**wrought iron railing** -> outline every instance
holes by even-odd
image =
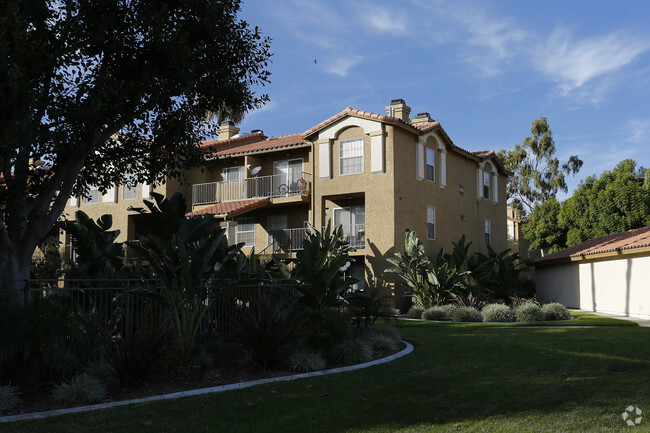
[[[249,178],[236,181],[194,184],[192,190],[192,206],[230,201],[259,198],[272,198],[294,196],[302,196],[311,194],[311,174],[303,172],[300,177],[287,174],[282,174]]]
[[[294,228],[290,229],[276,230],[269,231],[269,236],[270,240],[269,245],[260,252],[260,254],[273,254],[290,253],[302,250],[303,248],[303,242],[307,237],[308,229],[300,228]]]

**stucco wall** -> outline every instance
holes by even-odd
[[[570,307],[607,313],[612,313],[639,317],[650,318],[650,256],[633,256],[596,261],[537,267],[536,272],[537,295],[539,300],[545,302],[558,301]]]

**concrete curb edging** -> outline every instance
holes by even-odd
[[[408,342],[401,340],[407,347],[399,352],[389,356],[361,364],[307,373],[263,379],[252,381],[205,388],[160,395],[121,401],[91,405],[33,413],[14,415],[0,417],[0,423],[39,419],[68,414],[78,413],[110,408],[121,406],[187,397],[247,388],[258,385],[276,382],[281,382],[351,371],[362,369],[390,362],[394,360],[410,354],[415,348]]]

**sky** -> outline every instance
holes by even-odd
[[[531,122],[540,117],[547,117],[556,145],[556,155],[562,162],[577,154],[585,163],[576,177],[568,176],[569,196],[583,178],[612,169],[621,159],[634,158],[639,166],[650,167],[650,1],[523,1],[403,0],[399,1],[277,0],[245,0],[239,16],[272,38],[271,82],[259,90],[271,98],[263,108],[247,114],[240,126],[242,133],[261,128],[268,137],[303,132],[350,106],[357,109],[383,114],[392,99],[403,98],[412,109],[411,116],[424,111],[440,123],[455,144],[470,151],[510,149],[530,135]]]

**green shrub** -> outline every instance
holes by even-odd
[[[116,375],[121,385],[126,386],[135,384],[147,381],[151,375],[161,364],[167,353],[168,331],[163,327],[159,327],[150,329],[144,328],[139,329],[134,327],[125,332],[121,339],[112,348],[110,363],[117,373]]]
[[[364,338],[363,342],[371,347],[375,350],[380,351],[394,351],[397,347],[397,341],[394,339],[388,336],[380,334],[372,334]]]
[[[11,410],[21,402],[21,400],[18,396],[18,388],[14,386],[8,385],[6,386],[0,386],[0,413]]]
[[[544,313],[541,308],[537,305],[532,303],[528,303],[519,306],[515,309],[515,313],[517,322],[535,322],[544,321],[545,317]]]
[[[424,308],[420,306],[414,305],[407,312],[407,317],[413,319],[421,319],[423,314],[425,310]]]
[[[304,372],[319,371],[325,369],[325,361],[320,355],[314,352],[304,351],[300,351],[291,354],[287,360],[288,367],[294,371],[300,371]]]
[[[483,308],[482,312],[483,318],[485,322],[515,322],[516,320],[515,312],[511,308],[506,305],[502,304],[488,304]]]
[[[372,351],[371,347],[364,343],[357,340],[348,340],[339,344],[333,348],[330,354],[331,359],[336,362],[341,362],[347,364],[357,364],[367,362],[372,359]]]
[[[103,361],[92,363],[86,367],[85,372],[89,375],[108,385],[114,385],[119,383],[117,376],[117,372],[113,366],[108,363]]]
[[[426,320],[441,321],[445,321],[449,320],[449,316],[447,312],[443,307],[439,306],[433,306],[423,312],[422,318]]]
[[[454,313],[459,307],[458,305],[452,304],[446,304],[441,307],[446,311],[446,312],[449,318],[452,318]]]
[[[373,326],[365,329],[366,334],[375,335],[384,335],[393,339],[397,341],[401,339],[399,332],[395,327],[387,324],[376,324]]]
[[[69,381],[56,386],[52,393],[52,398],[57,401],[72,405],[98,402],[105,398],[106,394],[106,389],[104,384],[94,377],[87,374],[79,374]]]
[[[300,328],[301,317],[285,293],[269,293],[249,302],[249,305],[241,308],[233,321],[233,334],[248,350],[252,360],[256,364],[262,369],[272,368],[282,360],[282,350],[295,336],[296,329]]]
[[[544,305],[541,307],[547,321],[562,320],[570,320],[571,316],[567,308],[563,305],[559,303],[550,303]]]
[[[453,322],[482,322],[483,318],[482,314],[476,309],[472,307],[460,307],[453,313]]]

